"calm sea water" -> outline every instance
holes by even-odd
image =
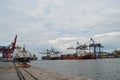
[[[54,70],[62,72],[66,72],[71,74],[85,77],[90,78],[94,80],[120,80],[120,58],[115,58],[117,59],[103,59],[87,60],[46,60],[34,61],[29,64],[31,64],[38,67],[45,68],[50,70]]]

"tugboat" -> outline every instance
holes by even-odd
[[[101,52],[101,48],[104,47],[99,43],[95,43],[93,39],[91,38],[89,42],[90,42],[90,44],[86,44],[80,45],[78,41],[77,44],[77,46],[75,47],[71,47],[66,49],[73,49],[77,51],[73,54],[65,54],[60,56],[60,59],[63,60],[75,60],[88,59],[96,59],[96,53],[99,53],[100,56]],[[98,52],[96,50],[100,50]],[[97,48],[98,48],[99,49],[97,49]]]
[[[43,53],[48,55],[45,56],[40,57],[43,59],[41,60],[59,60],[60,58],[59,54],[61,53],[58,51],[57,51],[51,47],[51,50],[47,49],[46,51],[48,52]]]

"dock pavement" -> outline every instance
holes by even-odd
[[[37,80],[91,80],[93,79],[88,79],[84,77],[72,75],[67,73],[63,73],[49,70],[46,70],[46,69],[33,66],[31,66],[26,68],[25,69],[25,70],[33,75],[36,79]],[[0,80],[20,80],[14,66],[12,62],[1,62],[0,60]],[[26,79],[24,80],[34,80],[30,78],[26,78],[29,76],[25,76]],[[24,75],[26,75],[25,71],[23,74]],[[20,66],[19,68],[21,68]]]
[[[19,79],[14,68],[12,63],[10,62],[1,62],[0,60],[0,80],[19,80]]]

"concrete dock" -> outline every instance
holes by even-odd
[[[10,62],[1,62],[0,60],[0,80],[19,80],[19,79],[14,68],[13,64]]]
[[[36,79],[35,80],[91,80],[92,79],[88,79],[83,77],[71,75],[66,73],[62,73],[48,70],[41,68],[31,66],[27,68],[24,68],[26,71],[33,75]],[[20,80],[17,73],[15,69],[15,65],[14,67],[13,63],[9,62],[0,62],[0,80]],[[24,75],[26,79],[24,80],[33,80],[35,79],[28,78],[30,77],[26,75],[28,74],[26,73],[21,70],[22,74]],[[19,66],[21,65],[16,65]],[[19,68],[21,68],[20,66]]]

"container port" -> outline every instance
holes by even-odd
[[[26,51],[25,47],[21,48],[21,47],[16,46],[17,36],[17,34],[14,39],[14,43],[13,41],[10,46],[0,46],[0,50],[2,54],[1,60],[0,63],[0,80],[69,80],[67,79],[74,80],[90,80],[88,79],[83,77],[77,76],[75,76],[68,74],[57,72],[51,71],[41,68],[31,66],[26,63],[31,61],[29,60],[35,60],[32,58],[31,59],[31,54],[29,51]],[[36,56],[34,54],[32,57],[33,57],[35,58],[36,61]]]
[[[2,54],[1,60],[0,63],[0,80],[91,80],[91,79],[66,73],[64,73],[57,71],[50,71],[46,69],[38,67],[32,66],[26,63],[34,60],[38,60],[37,59],[36,55],[26,50],[25,45],[24,47],[16,46],[17,39],[17,35],[16,35],[13,42],[12,41],[11,45],[5,46],[0,46],[0,51]],[[53,48],[52,48],[49,50],[48,48],[47,51],[45,54],[47,54],[47,56],[42,56],[42,60],[84,60],[96,59],[109,58],[119,58],[120,52],[119,50],[115,50],[112,54],[110,52],[109,54],[105,52],[104,52],[100,49],[104,47],[99,43],[97,43],[91,38],[89,42],[89,44],[82,44],[82,45],[77,42],[77,46],[73,47],[69,47],[68,49],[72,49],[75,50],[75,53],[71,54],[60,54],[62,53]]]
[[[85,59],[83,60],[90,59],[95,59],[110,58],[119,58],[119,50],[115,50],[115,51],[110,53],[108,52],[103,52],[105,51],[101,48],[105,48],[104,47],[102,44],[95,41],[91,38],[90,39],[90,40],[85,43],[80,44],[78,41],[74,46],[73,46],[66,48],[69,50],[74,50],[74,53],[72,53],[66,54],[56,50],[57,49],[51,48],[51,50],[47,49],[46,52],[39,53],[42,54],[46,54],[46,56],[42,56],[41,59],[44,60],[81,60]]]

